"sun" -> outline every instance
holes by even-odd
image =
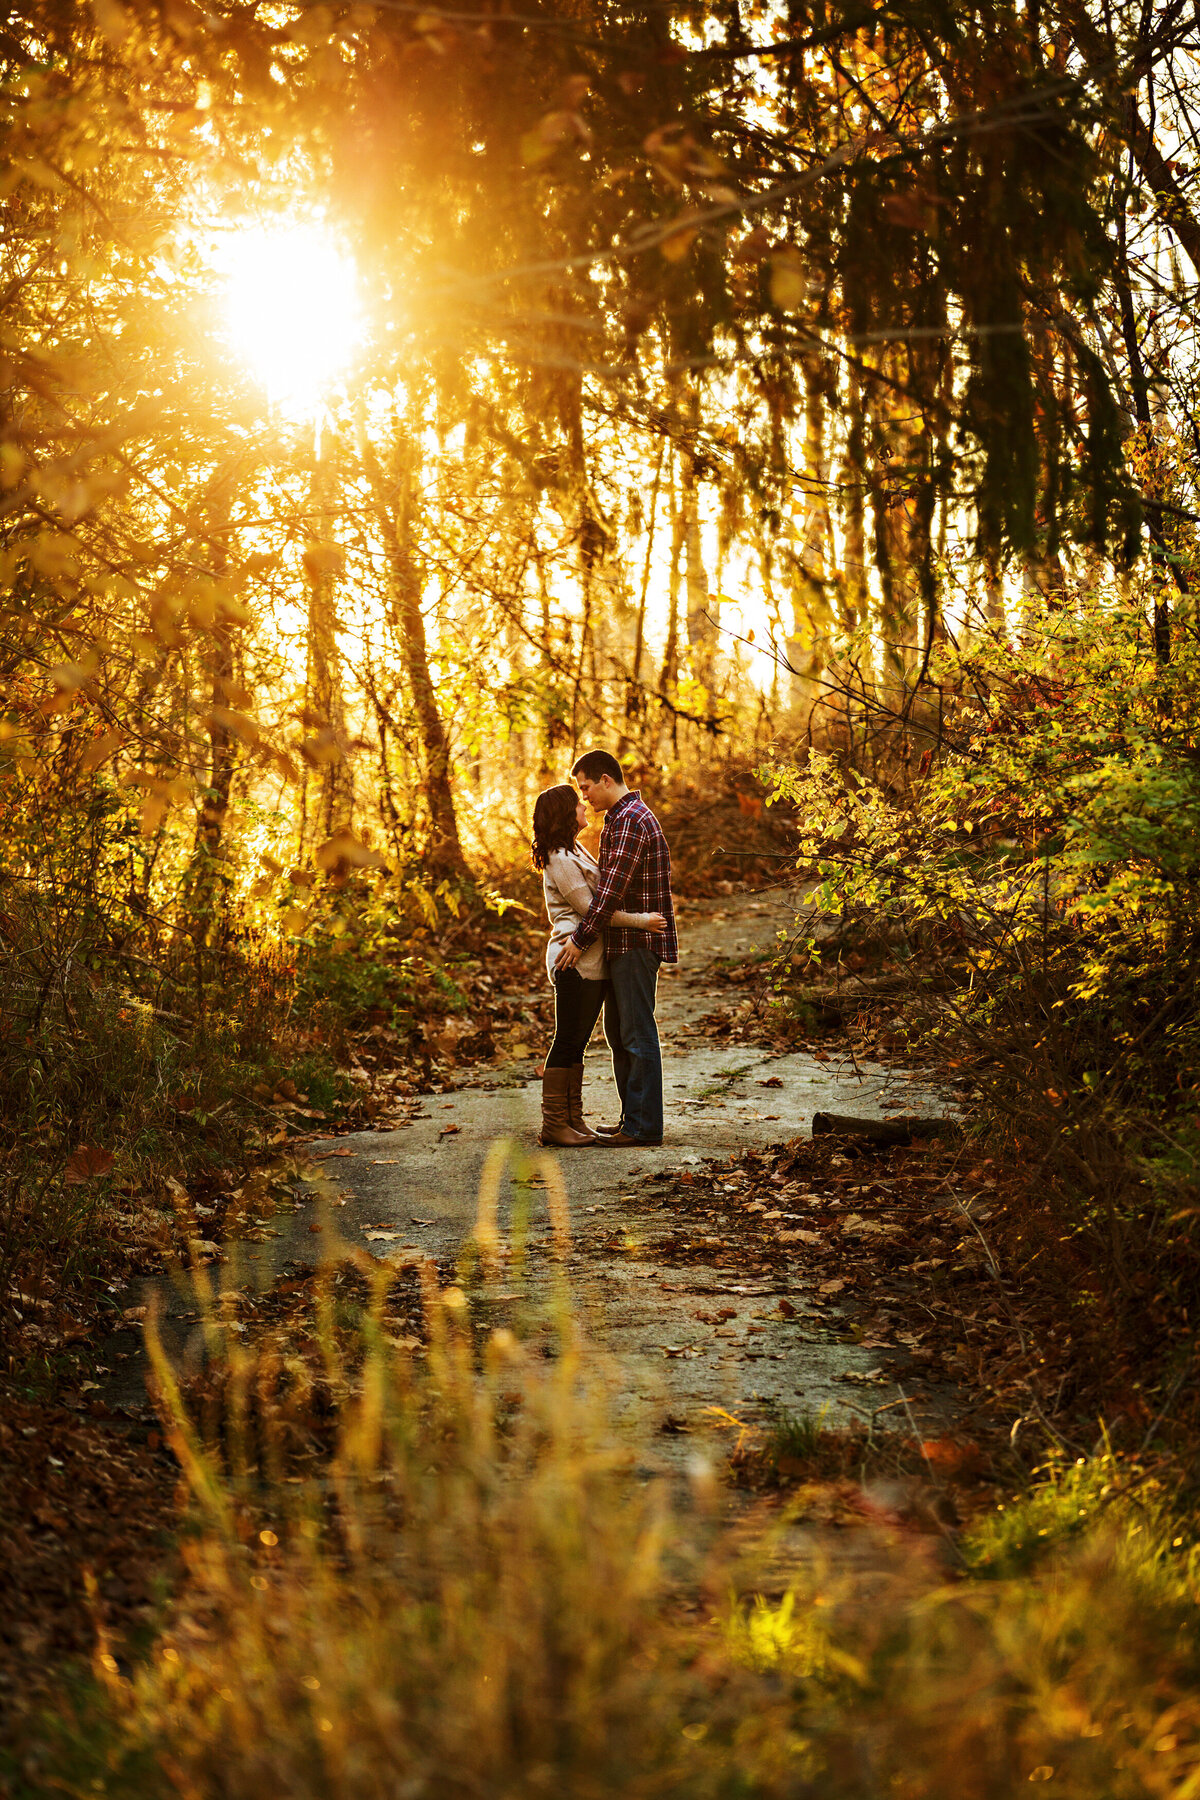
[[[226,277],[226,310],[230,342],[274,403],[301,412],[312,412],[331,383],[346,368],[361,337],[362,323],[355,266],[327,231],[315,224],[239,231],[222,245]]]

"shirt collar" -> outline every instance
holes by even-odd
[[[640,799],[640,790],[630,790],[608,811],[605,817],[605,826],[631,803]]]

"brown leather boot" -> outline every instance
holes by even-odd
[[[584,1071],[584,1065],[580,1063],[571,1067],[568,1095],[568,1107],[569,1123],[573,1129],[584,1134],[594,1141],[596,1135],[587,1125],[583,1111],[582,1090]]]
[[[538,1141],[544,1146],[571,1147],[586,1147],[595,1141],[590,1134],[575,1130],[570,1123],[570,1085],[572,1070],[561,1068],[546,1068],[543,1076],[542,1091],[542,1126]]]

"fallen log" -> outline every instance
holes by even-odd
[[[812,1136],[829,1134],[860,1137],[877,1144],[903,1146],[914,1140],[956,1135],[960,1129],[958,1122],[952,1119],[917,1116],[901,1116],[889,1119],[860,1118],[818,1111],[812,1118]]]
[[[864,977],[850,975],[843,978],[837,986],[803,985],[790,989],[789,1000],[797,1012],[810,1012],[818,1024],[825,1026],[844,1024],[858,1013],[871,1006],[889,1006],[896,1009],[930,996],[950,991],[954,984],[945,977],[918,982],[895,977]]]

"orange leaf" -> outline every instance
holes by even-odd
[[[808,282],[804,263],[798,252],[793,249],[786,249],[771,260],[769,285],[772,304],[781,311],[795,311],[803,304],[808,292]]]
[[[890,222],[899,228],[930,233],[936,228],[937,216],[937,202],[936,197],[914,188],[885,197],[882,203],[884,211]]]
[[[92,741],[85,749],[80,759],[80,770],[87,773],[94,771],[112,756],[125,740],[126,733],[119,729],[113,729]]]
[[[367,868],[382,869],[386,867],[384,860],[378,853],[368,848],[346,831],[342,831],[329,838],[314,850],[314,859],[318,867],[328,872],[337,872],[350,868]]]
[[[204,722],[211,730],[222,731],[247,744],[256,744],[261,736],[261,730],[257,722],[248,714],[228,707],[216,706],[203,716]]]
[[[300,753],[305,762],[313,768],[343,760],[343,752],[337,741],[335,732],[331,726],[324,726],[300,745]]]
[[[310,579],[317,580],[325,576],[335,576],[341,574],[345,565],[345,553],[338,544],[322,541],[312,541],[303,548],[301,560]]]
[[[772,241],[770,232],[763,226],[758,226],[737,243],[733,250],[733,262],[741,263],[761,260],[771,249]]]
[[[670,262],[680,262],[686,255],[697,235],[696,227],[688,227],[673,233],[660,244],[661,254]]]
[[[72,1153],[65,1166],[65,1179],[68,1185],[77,1185],[86,1181],[100,1179],[109,1174],[113,1168],[115,1159],[112,1153],[98,1147],[80,1146]]]

